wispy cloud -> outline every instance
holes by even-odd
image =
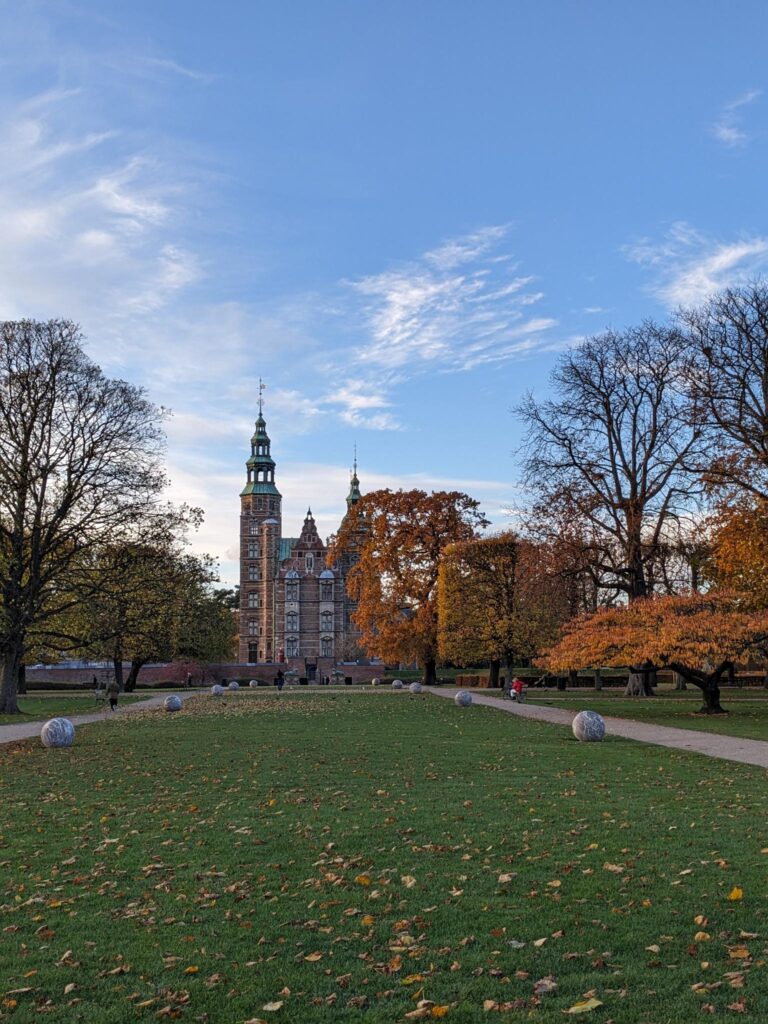
[[[139,64],[149,69],[153,69],[179,76],[206,84],[214,81],[216,76],[211,74],[188,68],[171,59],[151,57],[144,57],[139,59]]]
[[[768,268],[768,236],[750,236],[731,241],[710,238],[682,221],[672,226],[664,238],[658,242],[645,239],[625,247],[623,251],[629,259],[652,270],[653,279],[650,289],[667,307],[695,305],[710,295],[725,288],[742,284]]]
[[[751,104],[762,95],[762,90],[751,90],[723,105],[717,118],[711,128],[712,135],[727,147],[742,147],[752,138],[744,126],[744,108]]]
[[[362,318],[368,337],[357,350],[356,362],[386,370],[413,373],[427,369],[468,370],[482,364],[502,362],[535,350],[558,321],[545,315],[533,316],[526,310],[541,301],[545,294],[533,286],[533,277],[519,274],[519,267],[509,254],[496,251],[509,232],[507,225],[490,226],[446,242],[401,266],[351,282],[351,289],[362,299]]]

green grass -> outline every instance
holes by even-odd
[[[56,716],[84,714],[91,714],[108,707],[108,702],[95,699],[92,692],[84,692],[77,694],[63,694],[59,692],[39,693],[26,695],[19,698],[20,715],[12,715],[0,714],[0,725],[11,724],[19,724],[32,720],[41,720]],[[121,694],[118,706],[128,704],[152,695],[144,692],[133,694]]]
[[[116,1023],[171,1019],[226,1024],[262,1019],[279,1022],[403,1022],[422,997],[446,1008],[448,1022],[564,1021],[563,1011],[591,993],[604,1004],[582,1018],[598,1024],[676,1024],[700,1017],[702,1004],[712,1004],[718,1019],[733,1019],[742,999],[747,1022],[768,1019],[765,870],[768,865],[768,790],[764,771],[611,738],[601,745],[576,743],[569,730],[429,697],[367,691],[363,693],[255,693],[217,699],[202,695],[175,715],[145,711],[80,730],[73,748],[47,751],[33,741],[0,750],[0,1020]],[[549,995],[535,995],[534,984],[550,975],[558,987]],[[506,1012],[483,1011],[484,1000],[517,1007]],[[744,899],[728,899],[736,886]]]
[[[755,739],[768,740],[768,700],[764,691],[735,689],[722,692],[721,703],[729,714],[712,716],[697,714],[703,702],[696,692],[674,693],[670,691],[651,698],[629,698],[614,694],[597,693],[593,690],[579,690],[566,695],[558,694],[545,695],[538,691],[529,690],[527,703],[562,708],[575,711],[587,707],[603,715],[633,720],[646,723]]]

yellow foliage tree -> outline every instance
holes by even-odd
[[[626,606],[603,609],[593,615],[575,620],[566,626],[561,640],[544,653],[537,662],[553,671],[596,666],[626,667],[650,662],[655,668],[668,667],[702,690],[704,713],[723,713],[720,701],[720,682],[730,663],[742,659],[751,652],[762,652],[768,642],[768,610],[754,610],[741,595],[724,592],[713,592],[705,595],[697,594],[639,599]]]
[[[554,575],[550,550],[545,546],[526,541],[509,531],[499,535],[451,545],[446,549],[441,562],[438,587],[438,635],[440,658],[464,665],[490,660],[492,670],[492,686],[497,684],[499,663],[506,663],[510,676],[515,660],[534,657],[547,643],[553,642],[559,626],[568,617],[567,596],[561,581]]]

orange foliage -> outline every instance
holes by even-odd
[[[448,544],[472,539],[487,522],[479,511],[477,502],[461,492],[393,491],[386,489],[366,494],[345,519],[332,546],[331,557],[334,561],[347,557],[353,564],[347,575],[347,592],[356,605],[352,618],[362,633],[361,643],[368,652],[391,662],[416,662],[433,670],[437,652],[437,581],[441,555]]]
[[[746,498],[722,508],[715,520],[711,572],[719,585],[737,590],[749,597],[755,606],[768,608],[768,500]]]
[[[658,666],[676,663],[699,669],[716,663],[741,660],[751,651],[757,650],[768,641],[768,610],[753,610],[738,593],[714,592],[706,595],[664,596],[637,600],[627,606],[604,609],[591,616],[578,618],[566,626],[562,639],[542,656],[538,663],[553,671],[594,667],[625,667],[649,661]]]

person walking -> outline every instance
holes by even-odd
[[[118,683],[113,680],[107,689],[107,692],[109,700],[109,704],[111,711],[115,712],[117,710],[120,691]]]
[[[275,679],[275,684],[277,687],[279,693],[282,691],[284,684],[285,679],[282,670],[278,670]]]
[[[524,683],[519,677],[515,677],[512,682],[510,695],[512,699],[519,703],[523,702]]]

